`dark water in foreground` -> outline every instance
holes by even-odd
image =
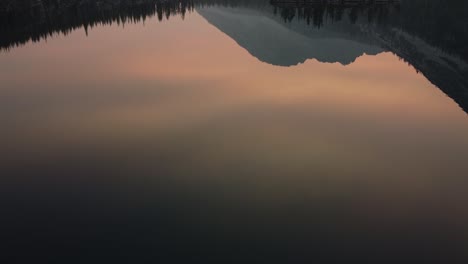
[[[61,1],[2,1],[0,7],[0,120],[2,127],[0,134],[0,195],[2,256],[48,263],[187,263],[200,261],[278,263],[465,263],[468,250],[468,117],[468,71],[466,3],[459,1],[415,1],[384,5],[332,6],[272,4],[267,1]]]

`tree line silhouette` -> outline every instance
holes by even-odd
[[[0,0],[0,52],[30,42],[48,38],[57,34],[67,34],[74,30],[82,28],[87,32],[89,28],[99,25],[111,24],[142,23],[148,18],[156,16],[159,21],[175,16],[184,16],[195,9],[212,6],[239,7],[259,10],[281,17],[285,24],[297,20],[319,29],[329,23],[348,23],[375,29],[387,43],[384,48],[393,52],[424,74],[432,82],[457,101],[464,110],[468,112],[468,70],[455,65],[450,61],[444,61],[449,67],[443,67],[427,61],[414,43],[408,43],[408,39],[401,39],[398,30],[414,38],[418,38],[431,45],[462,60],[466,65],[468,61],[468,19],[466,12],[468,8],[468,0],[413,0],[396,3],[383,3],[379,0],[370,1],[352,0],[275,0]]]
[[[382,2],[374,0],[350,0],[335,0],[331,1],[315,0],[271,0],[275,8],[273,13],[281,15],[285,22],[290,22],[295,19],[300,20],[305,20],[307,24],[311,24],[316,27],[322,27],[325,22],[337,22],[346,19],[350,23],[354,24],[358,22],[382,25],[389,28],[400,29],[412,35],[420,38],[434,46],[439,48],[446,52],[454,54],[468,61],[468,16],[466,12],[468,8],[468,1],[460,0],[415,0]]]
[[[24,44],[30,41],[35,42],[52,36],[55,34],[60,33],[65,35],[79,28],[83,28],[87,31],[94,26],[117,23],[117,24],[136,23],[143,22],[150,17],[157,16],[159,20],[168,19],[170,16],[177,15],[184,17],[187,12],[191,12],[194,7],[193,2],[189,0],[170,1],[150,0],[25,0],[21,1],[13,0],[0,0],[0,33],[3,37],[0,40],[0,48],[7,49]]]
[[[59,33],[67,34],[74,30],[81,28],[87,29],[98,25],[115,23],[119,24],[144,22],[148,18],[155,16],[160,20],[167,19],[173,15],[184,17],[187,12],[193,11],[195,7],[202,7],[215,5],[229,7],[246,7],[267,10],[282,17],[285,22],[289,22],[294,19],[301,20],[310,25],[320,28],[326,23],[346,20],[350,23],[369,23],[389,26],[400,29],[419,37],[437,47],[460,56],[468,61],[468,17],[463,10],[468,10],[468,1],[460,0],[420,0],[402,1],[362,0],[0,0],[0,49],[7,49],[33,41],[38,41]]]
[[[195,7],[219,6],[230,7],[245,7],[271,10],[273,14],[279,15],[286,21],[290,21],[295,17],[302,19],[317,27],[322,26],[324,19],[339,21],[346,13],[349,17],[351,22],[355,22],[360,14],[366,10],[370,22],[376,16],[381,23],[388,13],[388,8],[382,6],[378,8],[368,3],[356,4],[356,0],[352,1],[355,5],[348,5],[348,0],[342,0],[343,4],[338,5],[316,4],[297,7],[293,2],[271,2],[267,0],[19,0],[0,0],[0,34],[4,37],[0,38],[0,49],[7,49],[24,44],[30,41],[35,42],[52,36],[58,33],[65,35],[77,29],[82,28],[87,32],[89,28],[99,25],[111,24],[140,23],[153,16],[157,16],[158,20],[168,19],[172,16],[177,15],[184,17],[187,12],[193,11]]]
[[[343,4],[339,4],[305,3],[298,4],[294,2],[272,2],[274,9],[274,14],[279,14],[285,22],[290,22],[294,19],[303,20],[308,24],[311,24],[316,27],[322,27],[325,21],[337,22],[346,19],[353,24],[357,22],[358,18],[363,17],[368,23],[385,23],[385,22],[389,15],[396,15],[399,9],[399,5],[390,1],[386,5],[380,4],[376,4],[372,2],[364,2],[361,4],[356,4],[351,5],[344,1]]]

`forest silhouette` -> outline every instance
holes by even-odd
[[[143,39],[156,42],[141,44],[140,33],[156,34],[161,31],[142,30],[137,34],[119,31],[132,51],[120,55],[121,44],[107,51],[100,46],[82,58],[80,52],[71,56],[49,49],[31,64],[38,52],[14,52],[17,47],[77,31],[84,37],[93,27],[162,21],[210,8],[228,9],[255,15],[284,31],[283,40],[292,41],[291,35],[299,35],[311,42],[327,30],[345,44],[365,39],[362,43],[396,55],[415,69],[468,112],[468,0],[403,0],[396,2],[322,2],[254,0],[0,0],[0,53],[3,57],[4,81],[2,116],[4,121],[2,183],[2,219],[3,255],[17,254],[29,259],[23,263],[34,263],[48,255],[51,263],[117,263],[201,263],[203,252],[217,262],[299,263],[468,263],[455,261],[458,251],[466,260],[467,230],[464,204],[465,198],[466,120],[420,76],[400,74],[391,69],[383,79],[379,76],[389,65],[367,72],[365,67],[349,70],[338,64],[328,67],[315,62],[306,67],[290,69],[290,74],[266,81],[262,79],[287,70],[277,67],[261,67],[260,60],[242,57],[223,70],[246,68],[228,75],[207,73],[204,67],[190,71],[202,56],[181,60],[180,48],[189,47],[188,53],[198,52],[189,42],[160,57],[163,48],[146,57],[145,51],[157,46],[163,35]],[[209,61],[250,54],[242,51],[217,58],[218,52],[238,45],[210,26],[210,32],[229,45],[212,53]],[[336,85],[325,81],[336,76],[344,76],[336,90],[319,90]],[[379,87],[367,94],[372,85],[402,75],[402,79]],[[406,85],[416,91],[388,90],[393,83]],[[259,47],[268,51],[268,40],[258,38]],[[183,32],[170,31],[166,36],[177,34],[177,41],[184,40]],[[92,58],[104,50],[104,64]],[[259,251],[266,256],[257,260],[250,256]],[[232,79],[257,74],[247,81]],[[47,71],[64,67],[58,74]],[[292,52],[286,48],[283,55],[290,57]],[[52,64],[37,71],[43,62]],[[98,38],[87,43],[84,48],[96,43]],[[367,38],[356,39],[355,31]],[[436,176],[423,174],[433,169]],[[62,51],[82,50],[65,47]],[[184,60],[191,67],[180,67]],[[187,251],[191,260],[182,259]],[[231,22],[233,29],[243,26]],[[364,83],[364,89],[352,89]],[[166,67],[171,71],[155,72]],[[67,58],[80,58],[76,63]]]
[[[84,29],[87,33],[90,28],[101,25],[110,24],[144,23],[147,19],[156,16],[159,21],[168,19],[172,16],[184,16],[196,9],[216,6],[254,9],[279,17],[287,24],[295,20],[319,29],[327,24],[340,23],[357,24],[361,27],[372,29],[386,44],[380,44],[383,49],[394,53],[416,69],[458,103],[468,113],[468,51],[468,16],[463,12],[468,9],[468,2],[462,0],[442,1],[444,0],[378,1],[367,0],[363,1],[296,1],[260,0],[115,0],[0,0],[0,53],[32,41],[36,42],[60,34],[66,34],[78,29]],[[425,54],[420,51],[419,40],[455,58],[450,60],[445,57],[427,59]],[[402,32],[412,37],[402,39]],[[442,63],[433,63],[438,60]]]
[[[67,34],[71,31],[81,28],[87,29],[100,24],[111,24],[140,23],[153,16],[157,16],[158,20],[168,19],[172,16],[179,16],[184,17],[187,12],[192,12],[195,7],[217,6],[234,7],[246,7],[271,10],[271,12],[282,17],[285,22],[295,19],[301,20],[316,27],[322,27],[325,20],[336,21],[346,20],[350,23],[355,23],[359,20],[369,23],[390,26],[401,29],[421,38],[445,51],[456,54],[468,61],[468,51],[465,47],[468,42],[468,18],[462,11],[468,9],[467,1],[457,0],[448,2],[440,0],[431,0],[429,5],[426,0],[399,1],[391,0],[374,2],[370,0],[362,1],[331,1],[329,5],[322,1],[315,1],[241,0],[141,0],[137,1],[125,0],[0,0],[0,49],[7,49],[33,41],[44,39],[58,33]]]
[[[295,19],[302,20],[316,27],[322,27],[325,20],[337,21],[346,20],[352,24],[359,20],[374,24],[384,25],[400,28],[405,31],[421,38],[433,45],[462,57],[468,61],[468,51],[465,47],[468,42],[468,18],[463,11],[468,9],[468,2],[460,0],[447,1],[437,0],[431,0],[429,5],[426,0],[417,0],[397,2],[393,1],[379,1],[375,4],[371,1],[331,1],[332,4],[325,4],[321,1],[294,1],[288,2],[273,0],[175,0],[171,1],[161,0],[26,0],[19,1],[13,0],[0,0],[0,49],[7,49],[33,41],[44,39],[58,33],[67,34],[71,31],[81,28],[87,29],[100,24],[119,24],[144,22],[148,18],[155,16],[160,20],[167,19],[171,16],[180,16],[184,17],[187,12],[192,12],[195,7],[215,6],[260,8],[269,10],[273,13],[280,16],[287,22]]]

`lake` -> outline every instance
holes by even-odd
[[[467,4],[462,1],[417,1],[381,4],[299,4],[288,2],[215,0],[197,1],[101,1],[84,0],[3,2],[0,7],[0,143],[1,233],[7,245],[4,256],[67,263],[136,263],[147,262],[178,263],[209,261],[302,263],[308,261],[348,263],[381,263],[455,263],[466,258],[468,242],[468,52]]]

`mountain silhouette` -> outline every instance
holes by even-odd
[[[392,52],[412,66],[431,82],[454,100],[464,111],[468,112],[468,33],[467,0],[445,0],[400,0],[399,4],[390,3],[386,4],[381,1],[281,1],[255,0],[55,0],[0,0],[0,52],[33,41],[39,41],[57,34],[67,34],[73,30],[90,28],[102,24],[111,24],[140,23],[153,16],[157,16],[158,20],[166,19],[173,15],[182,16],[195,10],[209,22],[233,39],[253,56],[266,63],[281,66],[290,66],[302,63],[308,59],[314,59],[323,62],[347,65],[363,54],[374,55],[385,51]]]
[[[333,63],[337,62],[343,65],[348,65],[364,54],[375,55],[381,52],[392,52],[404,60],[455,101],[464,111],[468,113],[468,63],[462,50],[448,48],[447,42],[434,39],[426,40],[405,30],[407,28],[415,28],[414,24],[402,28],[399,8],[380,6],[365,6],[336,8],[336,6],[311,5],[306,7],[290,3],[277,6],[272,11],[266,8],[244,7],[227,7],[195,8],[207,21],[229,36],[260,61],[279,66],[290,66],[302,63],[308,59],[315,59],[321,62]]]
[[[196,8],[197,12],[204,17],[207,21],[232,38],[241,46],[245,48],[250,54],[262,61],[271,64],[281,66],[289,66],[296,65],[303,62],[308,59],[314,58],[321,62],[335,63],[336,62],[346,65],[352,63],[358,57],[364,54],[374,55],[383,51],[383,49],[373,45],[357,40],[350,39],[348,34],[326,29],[317,30],[299,22],[306,28],[307,35],[302,32],[298,32],[278,19],[264,14],[260,11],[243,8],[217,7],[210,8]],[[293,24],[298,24],[296,20]]]

